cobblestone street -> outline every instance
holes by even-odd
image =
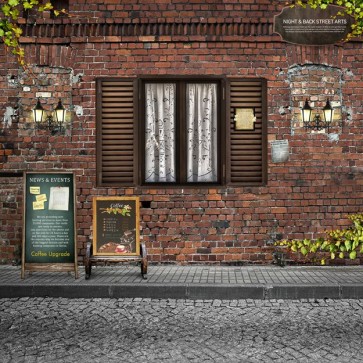
[[[363,356],[363,300],[228,300],[199,300],[105,299],[25,298],[15,299],[0,299],[0,363],[11,362],[103,362],[309,362],[363,362]]]

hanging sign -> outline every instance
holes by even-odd
[[[75,189],[74,174],[67,172],[48,172],[46,173],[24,172],[24,218],[23,237],[22,260],[22,270],[21,277],[24,278],[25,270],[34,271],[74,271],[76,279],[78,277],[77,260],[77,252],[75,226]]]
[[[337,43],[345,40],[347,36],[351,31],[351,27],[354,22],[353,16],[345,15],[341,15],[338,13],[344,9],[338,6],[328,5],[326,9],[322,9],[318,8],[314,9],[308,6],[304,7],[297,6],[291,7],[285,7],[280,14],[274,17],[274,32],[278,33],[285,41],[296,44],[315,45],[324,45]]]

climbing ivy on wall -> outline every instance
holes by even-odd
[[[54,12],[55,16],[65,12],[65,10],[55,10],[51,2],[45,2],[37,0],[1,0],[2,5],[0,9],[0,36],[6,46],[17,58],[19,64],[24,68],[26,64],[25,59],[24,49],[20,46],[19,41],[22,31],[18,24],[18,19],[24,11],[32,9],[40,13],[50,10]]]
[[[352,26],[352,32],[348,36],[348,40],[353,37],[360,36],[363,32],[363,0],[297,0],[296,4],[304,7],[308,5],[312,8],[326,9],[329,4],[341,6],[343,7],[341,14],[347,14],[351,16],[355,19],[355,23]]]
[[[19,39],[22,33],[22,31],[18,24],[18,19],[22,12],[28,10],[35,10],[41,13],[50,10],[56,15],[67,12],[64,9],[56,11],[50,1],[36,0],[1,0],[0,17],[0,36],[4,43],[13,54],[15,54],[20,65],[24,67],[26,64],[25,59],[24,50],[19,44]],[[296,0],[294,4],[305,7],[307,5],[313,8],[319,8],[324,9],[330,4],[342,6],[342,13],[350,15],[356,20],[352,27],[352,31],[347,38],[363,35],[363,0]]]

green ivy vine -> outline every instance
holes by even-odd
[[[352,222],[352,226],[348,228],[326,231],[325,236],[316,240],[306,239],[283,240],[275,242],[275,246],[285,247],[290,251],[294,253],[300,253],[306,259],[315,262],[318,256],[322,255],[329,256],[327,257],[322,257],[320,261],[322,265],[325,265],[327,258],[333,260],[337,258],[342,259],[348,258],[353,259],[357,258],[357,254],[363,254],[363,214],[354,214],[346,217]]]
[[[55,10],[51,2],[47,0],[44,4],[42,0],[2,0],[3,4],[0,9],[0,36],[5,44],[17,58],[20,65],[24,67],[25,65],[25,59],[24,50],[19,44],[19,39],[22,33],[22,31],[18,24],[18,19],[22,11],[30,10],[33,9],[41,13],[48,10],[53,11],[55,15],[66,12],[64,9],[60,10]],[[348,36],[348,40],[353,37],[362,35],[363,31],[363,0],[296,0],[294,4],[305,7],[307,5],[313,8],[317,8],[326,9],[328,5],[333,4],[343,7],[342,14],[347,14],[351,16],[355,19],[355,23],[352,26],[352,31]]]
[[[353,37],[361,36],[363,32],[363,0],[296,0],[296,4],[303,7],[309,6],[314,9],[318,8],[322,9],[326,9],[330,5],[337,5],[343,8],[341,12],[342,15],[349,15],[354,18],[355,22],[352,26],[352,31],[348,36],[347,41]]]
[[[18,20],[23,11],[34,9],[40,13],[50,10],[53,11],[55,15],[59,15],[61,13],[65,13],[65,10],[55,10],[51,2],[48,1],[44,3],[38,0],[2,0],[3,4],[0,9],[0,36],[5,44],[17,58],[18,62],[22,67],[26,66],[24,49],[20,46],[19,41],[22,31],[18,24]]]

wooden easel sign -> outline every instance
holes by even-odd
[[[32,172],[24,172],[24,196],[22,260],[22,266],[21,277],[25,278],[25,271],[74,271],[76,279],[78,275],[75,211],[75,184],[73,172],[46,172],[42,173]]]
[[[136,256],[140,255],[139,224],[139,197],[94,197],[93,202],[93,253],[96,257],[98,255],[109,256]]]

